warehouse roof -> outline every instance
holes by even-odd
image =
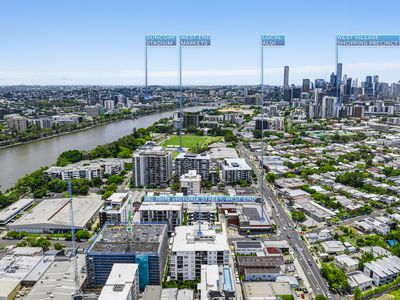
[[[35,207],[24,215],[14,223],[9,225],[10,230],[22,229],[26,228],[35,229],[70,229],[71,224],[70,217],[70,212],[69,199],[65,198],[59,199],[46,199],[42,201]],[[73,207],[74,219],[75,226],[78,230],[84,228],[86,224],[98,211],[102,206],[104,202],[99,195],[90,195],[85,197],[74,198],[72,203]]]

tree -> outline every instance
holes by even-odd
[[[268,182],[273,183],[274,183],[277,178],[278,180],[278,176],[275,174],[270,172],[268,173],[267,173],[266,177]]]
[[[72,194],[84,195],[88,194],[89,189],[90,187],[90,183],[88,180],[84,179],[75,179],[71,180],[71,182]]]
[[[48,187],[50,191],[57,193],[59,193],[63,192],[67,190],[67,182],[63,180],[59,179],[54,179],[48,183]]]
[[[239,181],[238,184],[242,187],[248,187],[250,186],[250,182],[247,180],[243,180],[243,179]]]
[[[361,289],[357,286],[354,291],[354,299],[361,299],[362,294]]]
[[[84,230],[78,230],[75,235],[75,237],[77,241],[82,241],[80,240],[86,239],[86,240],[90,238],[90,235],[88,231]]]
[[[229,131],[226,132],[224,136],[225,142],[238,142],[238,138],[237,137],[233,132],[229,130]]]
[[[83,155],[82,151],[78,150],[69,150],[60,154],[58,158],[57,159],[57,166],[66,166],[66,165],[80,161],[83,159]]]
[[[324,296],[322,295],[317,295],[315,298],[315,300],[327,300],[329,299]]]
[[[293,220],[297,222],[302,222],[306,220],[306,217],[303,211],[293,211],[291,212],[292,218]]]
[[[343,270],[337,267],[333,264],[332,263],[328,264],[323,263],[321,269],[322,274],[327,280],[331,289],[332,290],[337,292],[344,291],[349,288],[349,283],[347,278],[346,275]]]
[[[124,180],[124,176],[115,174],[114,174],[110,176],[109,176],[107,181],[109,185],[110,184],[114,184],[113,183],[117,185],[122,183]]]
[[[36,245],[46,251],[47,250],[48,250],[51,244],[51,243],[47,238],[43,237],[39,237],[36,241]],[[32,242],[31,245],[33,248]]]
[[[54,245],[54,249],[57,250],[59,250],[63,249],[63,246],[61,242],[56,242]]]
[[[117,157],[124,158],[131,158],[132,156],[132,152],[129,148],[122,146],[120,146],[120,150],[117,155],[119,156]]]

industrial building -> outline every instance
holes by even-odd
[[[237,256],[237,262],[239,273],[244,276],[246,281],[273,281],[279,276],[285,275],[285,265],[283,257],[280,255],[275,255],[271,256]]]
[[[272,223],[267,217],[267,211],[262,212],[262,206],[257,203],[237,203],[235,204],[221,204],[219,208],[221,213],[223,213],[228,223],[229,224],[238,226],[240,232],[270,232],[272,228]],[[264,219],[261,218],[264,213]]]
[[[87,250],[86,264],[88,275],[88,286],[95,287],[103,286],[106,282],[112,268],[115,263],[134,263],[138,264],[139,274],[139,286],[142,291],[146,285],[160,285],[162,282],[162,277],[166,261],[168,248],[167,224],[150,224],[114,225],[106,224],[96,237],[92,244]]]
[[[23,231],[33,233],[56,233],[65,232],[71,230],[70,211],[70,200],[66,198],[59,199],[44,199],[30,211],[26,213],[19,219],[13,223],[8,225],[9,230],[13,230],[19,232]],[[96,218],[98,213],[104,202],[99,195],[92,195],[73,198],[72,203],[73,211],[74,215],[75,229],[84,229]]]
[[[34,199],[21,199],[11,204],[4,209],[0,211],[0,225],[5,225],[18,215],[20,213],[32,205],[34,201]]]
[[[58,260],[55,260],[42,276],[41,275],[40,281],[36,282],[32,289],[24,299],[25,300],[40,300],[47,299],[67,300],[71,300],[71,294],[75,292],[74,271],[74,265],[70,259],[62,259]],[[81,289],[86,280],[86,273],[84,268],[85,264],[85,255],[79,254],[77,256],[77,261],[79,284],[78,288]]]

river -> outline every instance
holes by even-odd
[[[0,189],[3,191],[10,187],[21,177],[43,166],[49,166],[55,163],[60,153],[70,149],[89,150],[94,148],[99,145],[109,143],[129,134],[132,133],[133,128],[147,128],[155,122],[162,118],[172,117],[174,111],[167,111],[139,117],[133,120],[123,120],[105,124],[86,130],[58,136],[51,138],[32,142],[8,148],[0,149]],[[207,107],[195,107],[185,108],[185,111],[198,111]]]

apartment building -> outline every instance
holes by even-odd
[[[171,280],[190,280],[201,279],[201,266],[214,264],[219,265],[229,265],[229,246],[227,240],[226,234],[222,232],[217,232],[209,227],[208,225],[200,225],[201,232],[198,225],[193,225],[191,226],[180,226],[175,228],[175,233],[170,259],[170,272]]]
[[[396,256],[387,256],[389,257],[384,257],[375,261],[369,262],[364,265],[363,272],[373,280],[374,284],[378,286],[389,283],[395,279],[400,273],[400,258]]]
[[[157,145],[153,142],[147,142],[144,146],[140,147],[133,156],[133,182],[135,187],[166,187],[172,176],[172,153],[167,151],[162,147]]]
[[[46,178],[54,179],[58,178],[63,180],[72,179],[83,179],[92,180],[96,178],[102,178],[106,175],[118,174],[124,170],[124,164],[123,160],[116,158],[103,158],[105,159],[90,160],[86,160],[71,164],[64,167],[53,166],[48,169],[43,173]]]
[[[180,177],[180,186],[181,192],[185,195],[199,195],[201,191],[201,176],[197,174],[197,170],[189,170],[189,172],[188,173],[181,176]]]
[[[173,232],[176,227],[182,225],[183,215],[183,208],[181,203],[159,203],[143,202],[139,209],[140,219],[141,224],[168,224],[168,232]]]
[[[221,162],[222,179],[225,183],[232,184],[234,184],[241,180],[244,180],[251,181],[252,175],[252,170],[250,166],[246,163],[245,159],[235,158],[225,158],[223,162],[222,164]]]
[[[209,180],[210,174],[210,155],[206,154],[179,153],[175,160],[175,170],[176,176],[180,177],[181,176],[188,173],[191,170],[196,170],[197,174],[201,176],[202,180]]]
[[[107,222],[111,224],[128,223],[128,213],[131,208],[129,204],[130,200],[130,195],[127,193],[114,193],[107,199],[105,204],[103,208],[99,212],[100,224],[100,228]]]

